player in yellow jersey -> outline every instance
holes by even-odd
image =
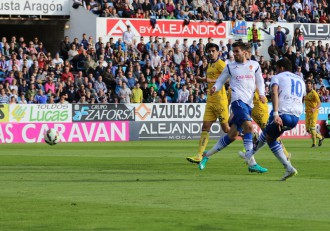
[[[189,162],[194,163],[199,163],[202,159],[203,152],[204,152],[208,143],[209,137],[209,132],[212,125],[218,118],[222,129],[227,134],[230,128],[228,122],[229,117],[228,106],[228,101],[226,91],[224,85],[221,90],[215,94],[209,95],[207,99],[203,120],[202,133],[199,142],[199,147],[196,156],[186,158]],[[226,66],[225,62],[222,61],[219,57],[219,45],[212,43],[208,44],[209,63],[207,68],[206,79],[208,84],[208,88],[211,89],[216,81],[218,77]]]
[[[262,130],[265,128],[269,117],[268,108],[268,103],[267,105],[268,100],[266,98],[266,102],[264,103],[261,102],[259,98],[259,94],[258,90],[256,90],[254,95],[253,102],[254,106],[252,110],[252,117],[253,119]]]
[[[313,145],[312,143],[312,148],[316,147],[316,138],[318,138],[319,139],[318,146],[321,146],[324,139],[321,134],[317,133],[316,128],[316,124],[318,116],[319,108],[321,105],[320,99],[318,94],[313,88],[313,84],[311,80],[307,80],[306,83],[306,95],[304,99],[305,103],[305,107],[306,117],[305,121],[306,123],[306,131],[312,135]]]

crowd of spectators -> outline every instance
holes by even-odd
[[[310,22],[319,23],[329,23],[330,21],[328,5],[330,1],[324,0],[247,0],[233,0],[229,1],[221,0],[116,0],[74,0],[78,5],[80,4],[93,13],[102,17],[144,18],[169,19],[182,19],[216,21],[220,20],[225,21],[235,20],[240,13],[246,21],[259,21],[268,23],[275,22],[297,22],[306,23]]]
[[[188,39],[177,39],[173,44],[163,38],[153,36],[136,38],[129,25],[119,40],[112,38],[105,42],[100,36],[95,42],[93,37],[83,34],[81,38],[73,38],[66,37],[60,42],[58,53],[54,54],[49,53],[37,36],[31,41],[25,41],[24,36],[17,39],[15,35],[10,38],[3,37],[0,43],[0,103],[118,103],[170,103],[206,103],[209,89],[206,79],[206,72],[208,63],[207,50],[208,43],[212,42],[218,44],[220,48],[219,58],[227,62],[233,62],[232,46],[233,42],[230,38],[228,41],[208,39],[206,43],[201,39],[188,43]],[[312,79],[314,83],[314,88],[319,92],[322,102],[330,102],[329,90],[330,70],[330,47],[327,41],[305,42],[302,33],[298,28],[294,33],[293,38],[290,42],[279,26],[269,47],[262,45],[258,38],[258,31],[253,27],[247,37],[253,48],[251,59],[259,62],[262,69],[267,95],[270,81],[276,70],[275,62],[282,57],[287,57],[291,60],[293,71],[305,79]],[[274,5],[275,12],[286,9],[285,18],[291,7],[295,8],[299,1],[286,1],[284,6],[279,0],[273,1],[268,0],[264,2],[249,2],[233,1],[227,6],[225,1],[211,1],[211,5],[217,8],[218,3],[225,21],[228,15],[236,9],[244,9],[239,6],[247,6],[248,11],[260,9],[272,10]],[[116,9],[120,12],[118,4],[122,3],[130,6],[150,4],[147,0],[143,3],[136,0],[132,2],[91,0],[84,3],[88,10],[99,9],[100,16],[105,9]],[[181,6],[206,9],[207,4],[203,1],[185,1],[175,2],[164,0],[166,11],[168,4],[174,4],[174,10]],[[325,1],[320,6],[318,1],[308,2],[309,7],[319,9],[324,13]],[[268,49],[269,61],[259,54],[260,48]],[[152,1],[152,5],[163,4],[162,0]],[[142,7],[143,14],[149,14],[150,12]]]

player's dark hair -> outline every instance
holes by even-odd
[[[283,67],[285,70],[286,71],[292,72],[292,64],[290,60],[287,58],[285,57],[281,59],[276,62],[277,67]]]
[[[247,51],[249,51],[251,47],[249,43],[246,43],[239,41],[237,42],[236,42],[232,44],[233,48],[238,47],[242,50]]]
[[[217,44],[213,43],[208,43],[207,46],[207,51],[211,48],[216,48],[217,51],[219,51],[219,46]]]
[[[309,79],[308,78],[305,82],[306,84],[311,83],[309,84],[313,84],[313,81]]]

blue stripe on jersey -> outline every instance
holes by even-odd
[[[227,63],[227,68],[230,75],[232,75],[230,69],[229,70],[229,65]]]
[[[260,66],[258,66],[258,67],[255,72],[255,73],[259,70]]]

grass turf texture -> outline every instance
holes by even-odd
[[[330,230],[330,170],[330,140],[326,140],[321,148],[309,149],[311,140],[284,140],[286,146],[293,155],[293,164],[299,170],[299,175],[284,182],[279,181],[285,171],[266,146],[255,158],[263,166],[269,168],[269,173],[261,175],[248,173],[246,165],[238,158],[237,151],[242,149],[242,141],[237,141],[225,150],[211,158],[205,170],[199,171],[196,164],[187,163],[185,157],[195,154],[198,141],[175,141],[112,143],[61,143],[55,146],[39,144],[1,145],[0,162],[0,224],[1,230],[131,230],[241,230],[323,230]],[[215,143],[211,140],[209,147]]]

